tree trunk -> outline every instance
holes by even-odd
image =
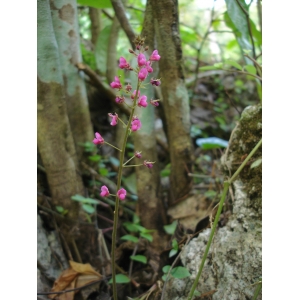
[[[175,202],[189,193],[193,179],[186,174],[192,171],[192,145],[190,135],[190,117],[188,93],[184,81],[181,42],[178,26],[178,5],[177,1],[167,0],[152,0],[152,5],[154,20],[155,32],[158,44],[158,50],[161,57],[159,63],[164,110],[167,123],[167,134],[170,152],[171,168],[171,173],[170,178],[171,184],[169,204],[171,205]]]
[[[91,36],[92,34],[91,40],[94,47],[95,47],[99,34],[102,28],[101,23],[101,10],[96,8],[90,7],[89,8],[89,14],[91,22]]]
[[[69,210],[68,217],[77,220],[78,212],[78,204],[69,198],[73,195],[83,193],[83,184],[77,170],[77,158],[67,113],[64,95],[63,81],[59,58],[58,48],[53,29],[51,17],[49,0],[38,0],[38,45],[37,49],[38,55],[37,61],[38,73],[38,92],[37,90],[38,100],[37,109],[38,145],[39,151],[47,174],[47,178],[51,192],[53,204],[62,206]]]
[[[158,164],[157,149],[154,124],[155,122],[155,108],[149,104],[147,108],[136,108],[136,114],[141,117],[143,127],[134,134],[134,142],[135,150],[142,151],[142,160],[156,161],[151,171],[145,167],[136,167],[138,203],[137,204],[137,212],[141,219],[141,223],[145,228],[158,230],[153,235],[152,247],[158,250],[164,250],[168,241],[163,226],[167,224],[166,212],[163,205],[161,192],[159,166]],[[154,49],[154,28],[152,20],[152,8],[149,2],[147,4],[141,37],[146,37],[145,45],[149,46],[148,55],[150,55]],[[154,98],[154,91],[150,83],[150,76],[145,81],[145,85],[148,87],[145,92],[141,91],[141,95],[146,95],[149,101]],[[157,74],[158,63],[154,63],[154,72]],[[134,73],[135,79],[136,84],[136,76]]]
[[[52,17],[54,30],[59,50],[60,57],[59,55],[63,76],[67,108],[70,124],[75,144],[78,160],[81,161],[84,153],[84,148],[78,144],[83,142],[92,141],[94,137],[89,110],[88,102],[85,84],[76,67],[75,64],[82,62],[78,24],[77,15],[77,5],[76,0],[50,0]]]

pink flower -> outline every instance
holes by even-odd
[[[95,145],[102,144],[104,143],[104,140],[98,132],[95,133],[95,139],[94,137],[93,142]]]
[[[100,196],[105,197],[110,195],[110,194],[108,189],[105,185],[101,187],[101,191]]]
[[[152,168],[153,166],[153,162],[150,162],[145,160],[143,164],[148,168]]]
[[[159,61],[160,59],[160,55],[158,54],[158,50],[154,50],[149,59],[151,61]]]
[[[141,158],[142,157],[141,152],[137,151],[136,151],[134,155],[136,158]]]
[[[140,67],[145,65],[146,63],[146,58],[144,54],[140,53],[137,58],[138,65],[140,66]]]
[[[117,195],[120,200],[124,200],[126,196],[126,192],[127,193],[125,189],[123,188],[121,188],[117,193]]]
[[[119,67],[122,69],[129,69],[130,67],[129,63],[127,62],[125,58],[121,57],[120,58],[119,62]]]
[[[115,76],[115,82],[114,80],[111,84],[110,82],[110,86],[113,88],[120,89],[122,88],[122,86],[120,82],[119,77]]]
[[[159,105],[158,101],[160,100],[152,100],[151,98],[150,103],[150,104],[154,106],[155,107],[159,106]]]
[[[142,68],[139,73],[138,76],[139,80],[143,81],[147,78],[148,74],[148,72],[146,68]]]
[[[138,102],[138,106],[141,107],[147,107],[148,105],[147,100],[147,96],[144,95],[140,97]]]
[[[118,114],[117,113],[113,114],[109,113],[108,116],[112,118],[112,120],[110,124],[110,125],[114,126],[117,125],[118,121]]]
[[[151,78],[150,82],[152,85],[159,86],[161,84],[160,79],[157,79]]]
[[[153,72],[153,68],[151,66],[151,61],[147,61],[146,66],[148,73],[152,73]]]
[[[131,99],[134,100],[136,94],[136,90],[135,89],[131,96]],[[140,97],[140,91],[138,91],[138,97]]]
[[[120,104],[124,102],[125,100],[124,96],[120,97],[118,95],[115,100],[116,102],[116,103]]]
[[[133,117],[133,120],[131,124],[131,129],[132,131],[136,131],[140,129],[142,124],[141,123],[141,122],[137,117]]]

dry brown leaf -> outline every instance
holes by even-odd
[[[65,270],[64,270],[60,276],[55,281],[53,287],[51,291],[56,292],[71,289],[78,288],[97,280],[102,279],[102,275],[95,271],[90,264],[83,264],[72,261],[69,261],[71,267]],[[51,299],[68,300],[73,300],[76,291],[60,294],[52,294],[47,297]]]

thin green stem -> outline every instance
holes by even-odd
[[[103,142],[106,144],[112,147],[121,152],[122,152],[122,150],[118,148],[107,142]]]
[[[132,167],[143,166],[143,164],[139,164],[137,165],[128,165],[124,166],[123,164],[124,169],[126,167]]]
[[[255,292],[253,296],[252,300],[256,300],[262,288],[262,282],[260,282],[256,288]]]
[[[134,156],[132,157],[123,164],[123,167],[126,167],[124,166],[136,156]]]
[[[115,258],[116,238],[118,222],[119,199],[117,196],[116,196],[115,204],[114,219],[113,227],[112,240],[112,248],[111,252],[112,266],[113,291],[113,299],[115,300],[119,299],[117,297],[116,276]],[[138,81],[134,102],[133,108],[130,114],[130,116],[127,125],[120,155],[120,164],[118,172],[117,191],[120,189],[121,185],[122,174],[124,158],[125,154],[125,150],[128,136],[130,132],[130,128],[131,124],[134,114],[134,112],[137,100],[138,93],[140,86],[140,81]]]
[[[118,119],[126,128],[127,125],[119,118]]]
[[[224,182],[224,187],[218,210],[216,215],[206,248],[196,277],[190,292],[188,296],[188,300],[191,300],[199,280],[206,260],[210,247],[216,228],[218,223],[223,206],[229,187],[237,177],[247,163],[259,148],[262,144],[262,139],[261,139],[256,146],[255,146],[247,157],[241,165],[234,174],[229,180]]]

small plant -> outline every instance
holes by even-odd
[[[122,173],[123,168],[141,166],[151,169],[155,162],[148,160],[144,160],[143,163],[127,165],[132,159],[142,159],[142,151],[139,150],[135,151],[131,158],[124,162],[128,136],[133,132],[140,130],[142,126],[142,122],[139,117],[135,113],[135,107],[140,107],[145,108],[149,105],[147,96],[141,94],[141,89],[145,87],[144,82],[148,75],[153,72],[152,63],[161,60],[157,50],[154,50],[147,60],[145,53],[149,48],[144,46],[144,39],[139,36],[135,38],[136,51],[129,49],[129,51],[137,60],[138,67],[133,68],[124,57],[120,57],[119,64],[120,69],[135,72],[138,80],[137,85],[134,90],[130,84],[123,86],[118,76],[115,76],[114,81],[110,83],[111,88],[116,89],[118,93],[115,99],[116,103],[125,105],[129,107],[131,111],[128,121],[124,121],[119,117],[117,113],[109,113],[108,115],[111,119],[110,126],[117,126],[120,122],[125,131],[121,149],[114,146],[104,140],[100,133],[96,132],[93,144],[101,146],[106,144],[116,149],[120,152],[118,173],[117,180],[117,191],[116,195],[111,194],[109,190],[105,185],[101,187],[100,196],[105,197],[115,196],[115,204],[114,219],[112,239],[112,253],[111,251],[112,265],[113,298],[117,300],[117,292],[116,285],[117,281],[115,263],[116,234],[117,230],[118,219],[119,201],[124,201],[128,192],[121,187]],[[145,238],[152,242],[152,237],[149,231],[136,223],[123,224],[132,230],[128,231],[139,232],[141,237]],[[152,78],[149,82],[154,86],[160,86],[160,79]],[[132,256],[131,259],[145,263],[145,259],[140,256]],[[159,106],[159,100],[150,99],[149,103],[155,107]],[[133,236],[125,236],[125,238],[136,242]],[[126,103],[126,97],[130,102]]]

